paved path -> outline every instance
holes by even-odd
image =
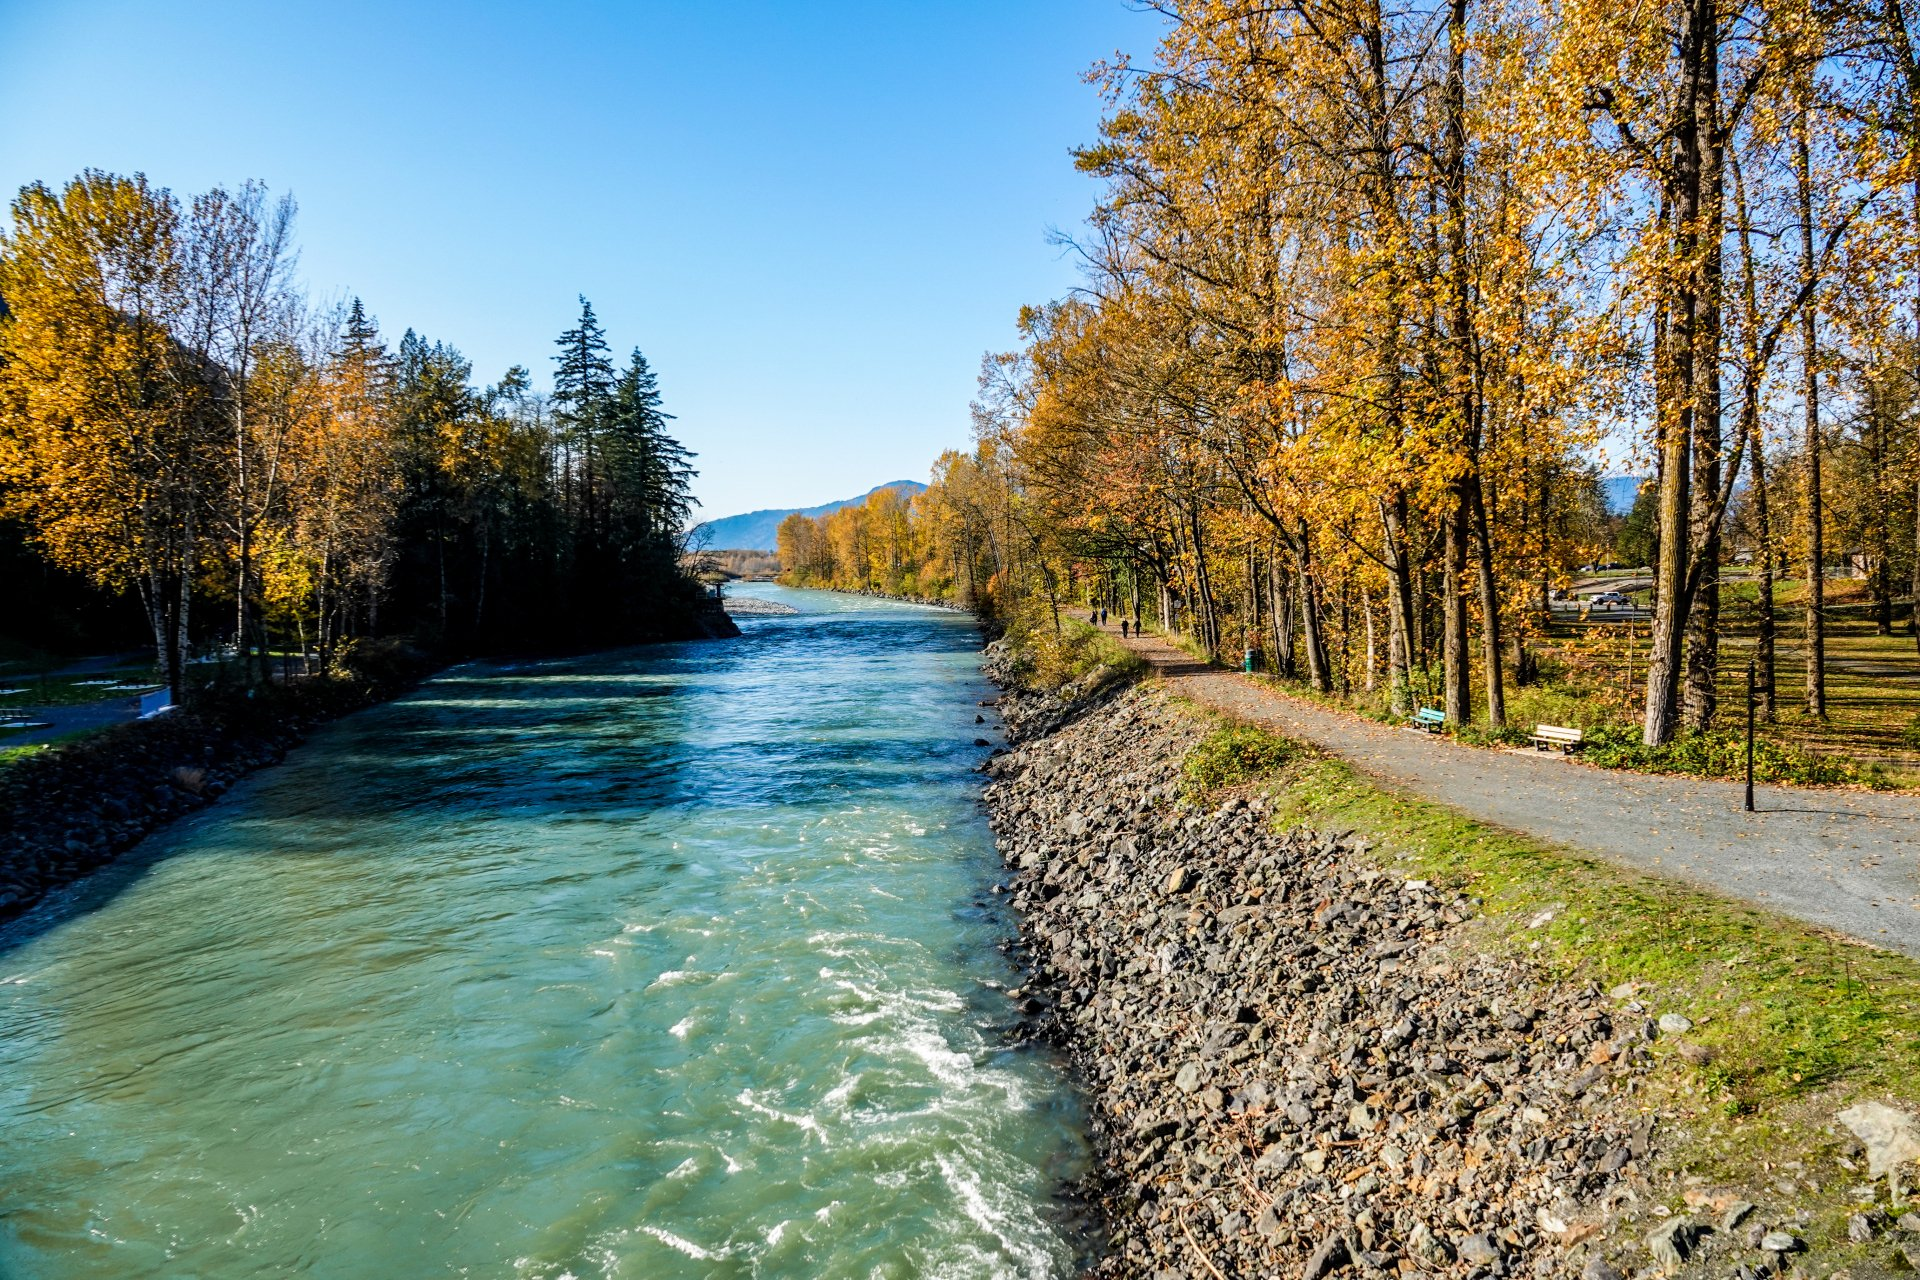
[[[1382,781],[1486,822],[1695,885],[1888,948],[1920,957],[1920,796],[1766,787],[1756,788],[1756,814],[1743,812],[1743,784],[1603,770],[1553,755],[1472,748],[1329,710],[1200,662],[1153,637],[1125,640],[1182,696],[1335,752]]]

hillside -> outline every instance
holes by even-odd
[[[883,484],[857,496],[808,508],[766,509],[706,521],[699,532],[706,547],[715,550],[759,550],[771,552],[776,549],[776,530],[787,516],[797,513],[816,518],[829,514],[844,507],[862,502],[873,492],[893,488],[905,489],[916,494],[925,490],[926,484],[910,480],[901,480]]]

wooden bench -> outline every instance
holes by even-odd
[[[1570,753],[1583,745],[1583,732],[1580,728],[1538,724],[1529,739],[1537,751],[1558,750],[1564,753]]]
[[[1414,716],[1412,727],[1428,733],[1438,733],[1442,731],[1447,720],[1444,711],[1432,708],[1418,708]]]

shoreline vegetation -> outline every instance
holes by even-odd
[[[134,678],[166,687],[172,710],[159,719],[99,726],[122,711],[73,718],[85,726],[42,748],[0,755],[0,918],[16,912],[283,753],[312,724],[399,692],[432,667],[474,656],[572,652],[739,632],[685,563],[694,456],[672,436],[657,374],[637,347],[620,363],[585,296],[575,323],[556,338],[552,393],[537,393],[529,368],[516,364],[483,386],[458,348],[409,330],[392,345],[360,298],[316,307],[295,275],[294,202],[254,182],[180,198],[145,178],[88,170],[61,186],[23,186],[0,238],[0,576],[8,585],[0,664],[12,724],[32,722],[31,673],[147,642],[153,663]],[[66,697],[104,680],[65,683]]]
[[[637,346],[621,361],[584,295],[574,324],[555,338],[551,394],[536,392],[530,368],[516,363],[485,385],[458,348],[409,329],[392,344],[361,299],[316,307],[295,275],[294,202],[254,182],[182,198],[146,179],[88,170],[60,187],[31,183],[16,196],[0,248],[0,560],[10,585],[0,675],[44,657],[123,651],[143,622],[157,680],[185,703],[202,656],[226,654],[230,677],[257,687],[328,670],[352,642],[396,639],[446,656],[609,647],[722,630],[703,585],[685,568],[694,456],[671,435],[660,378]]]
[[[1016,952],[1032,975],[1018,992],[1034,1032],[1064,1046],[1090,1093],[1100,1165],[1089,1194],[1107,1217],[1102,1275],[1581,1275],[1591,1280],[1660,1273],[1806,1276],[1907,1270],[1920,1261],[1920,1218],[1898,1142],[1920,1134],[1908,1100],[1920,1095],[1920,964],[1655,878],[1525,840],[1392,793],[1299,743],[1206,714],[1163,693],[1111,639],[1082,625],[1060,637],[1018,631],[986,650],[1011,748],[988,762],[987,798],[1022,931]]]

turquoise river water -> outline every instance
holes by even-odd
[[[1047,1276],[1071,1273],[1081,1246],[1059,1190],[1087,1164],[1077,1097],[1050,1054],[1007,1047],[1005,919],[983,902],[997,863],[978,802],[977,631],[942,611],[764,586],[747,590],[796,605],[799,616],[743,618],[743,639],[449,670],[406,698],[326,727],[293,755],[0,935],[0,1277],[768,1277]]]

